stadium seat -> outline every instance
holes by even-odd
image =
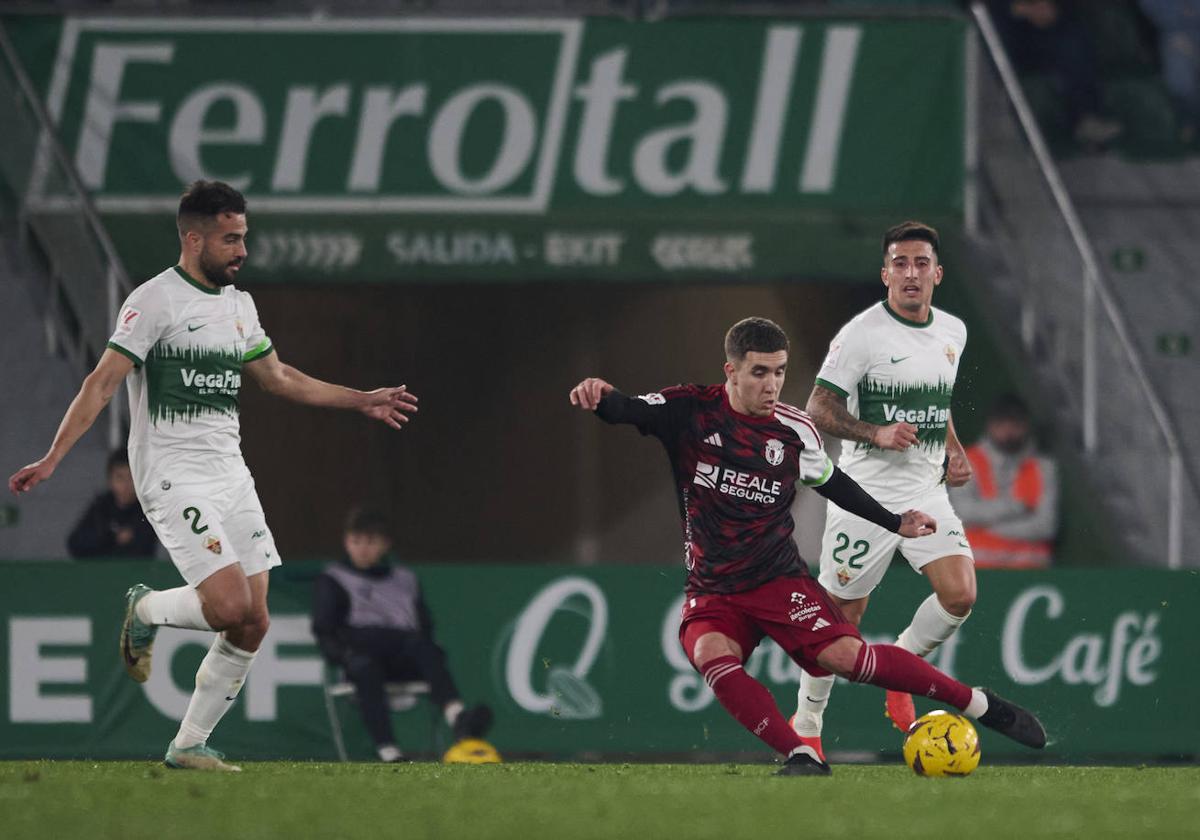
[[[323,689],[325,703],[331,734],[339,761],[345,762],[349,760],[336,702],[338,698],[349,698],[353,701],[356,695],[355,686],[344,678],[344,674],[334,669],[326,669],[326,677]],[[430,683],[421,681],[389,682],[385,687],[388,697],[389,708],[396,714],[416,708],[422,698],[428,698],[431,691]],[[429,701],[430,717],[429,747],[433,754],[440,754],[442,746],[440,732],[441,713],[437,706]]]
[[[1103,97],[1106,110],[1122,122],[1126,131],[1118,143],[1122,150],[1133,156],[1163,156],[1180,155],[1186,151],[1180,140],[1176,114],[1163,83],[1158,77],[1145,75],[1129,75],[1106,82],[1103,86]]]

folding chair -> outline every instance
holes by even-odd
[[[337,698],[347,697],[353,700],[356,694],[355,686],[344,678],[344,674],[327,669],[324,687],[324,699],[333,741],[339,760],[345,762],[349,760],[345,745],[341,722],[335,702]],[[415,707],[423,697],[428,698],[431,692],[430,683],[422,681],[399,681],[386,683],[385,688],[389,709],[395,713],[407,711]],[[436,755],[440,752],[441,742],[439,727],[441,716],[440,709],[430,701],[429,706],[431,711],[430,726],[430,749]]]

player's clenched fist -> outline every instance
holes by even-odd
[[[595,410],[603,396],[612,391],[614,386],[600,378],[590,377],[583,380],[570,391],[570,403],[585,410]]]
[[[937,526],[934,518],[920,511],[914,510],[908,510],[901,514],[901,525],[898,533],[903,537],[912,538],[930,535],[936,533]]]
[[[877,427],[872,436],[872,444],[879,448],[887,450],[902,451],[917,443],[917,428],[912,424],[900,422],[886,426]]]

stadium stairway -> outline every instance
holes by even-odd
[[[1062,162],[1061,171],[1112,290],[1124,312],[1154,388],[1164,402],[1187,453],[1187,469],[1194,487],[1200,476],[1200,388],[1200,285],[1195,276],[1200,255],[1195,234],[1200,228],[1200,158],[1158,162],[1134,162],[1114,156],[1092,156]]]
[[[0,215],[0,312],[5,313],[5,327],[0,333],[0,391],[5,399],[0,426],[0,471],[5,481],[16,469],[44,454],[64,413],[78,389],[80,377],[65,360],[49,352],[43,317],[35,293],[45,283],[15,234]],[[102,414],[95,427],[78,443],[50,481],[17,499],[5,488],[0,503],[0,559],[65,558],[67,535],[93,496],[103,488],[107,443],[106,415]]]

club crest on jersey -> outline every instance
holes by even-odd
[[[211,552],[218,555],[222,554],[222,548],[220,540],[212,535],[205,539],[204,547]]]
[[[851,581],[851,574],[843,568],[839,568],[836,573],[838,581],[841,586],[845,586]]]
[[[778,466],[784,461],[784,446],[782,442],[776,439],[772,439],[767,441],[764,452],[764,456],[768,463],[773,466]]]
[[[239,338],[244,338],[244,326],[240,318],[235,320],[235,325]]]
[[[956,349],[951,345],[945,345],[944,351],[946,358],[951,366],[955,365],[956,355]]]

